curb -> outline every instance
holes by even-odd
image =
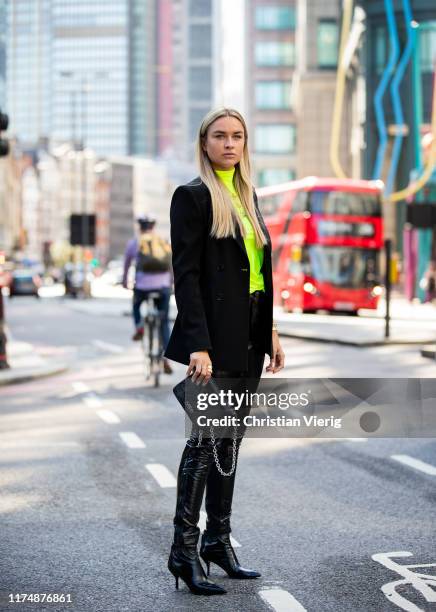
[[[420,352],[423,357],[429,358],[435,360],[436,358],[436,345],[430,345],[423,347]]]
[[[23,383],[60,374],[68,370],[69,366],[65,364],[49,366],[46,365],[39,368],[19,368],[17,371],[12,368],[0,371],[0,387],[8,385]]]
[[[388,345],[422,345],[426,340],[400,340],[390,339],[367,341],[357,341],[311,336],[292,332],[280,331],[279,336],[292,338],[309,341],[335,344],[360,348],[372,347]],[[433,359],[434,357],[434,349],[433,351]]]

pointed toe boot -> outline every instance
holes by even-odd
[[[198,555],[197,547],[200,531],[197,525],[207,477],[212,459],[212,451],[208,445],[198,446],[191,446],[187,444],[183,453],[178,473],[176,513],[174,519],[175,535],[168,562],[168,568],[175,578],[177,590],[179,586],[179,577],[183,580],[193,594],[200,595],[211,595],[226,594],[226,590],[207,578]]]
[[[245,568],[240,565],[238,559],[230,541],[230,534],[223,534],[215,536],[204,533],[202,537],[200,552],[200,556],[206,564],[208,577],[210,573],[210,563],[214,563],[223,569],[227,573],[230,578],[239,579],[251,579],[261,577],[260,573],[254,570]]]

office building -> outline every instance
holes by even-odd
[[[245,9],[246,39],[246,68],[247,120],[252,139],[250,149],[252,155],[254,180],[258,186],[274,184],[290,180],[296,176],[296,153],[299,136],[297,132],[295,105],[295,88],[294,74],[296,59],[295,27],[296,23],[296,3],[289,0],[277,0],[273,2],[262,0],[247,0]]]
[[[11,130],[23,143],[32,144],[50,136],[55,142],[69,141],[92,148],[100,155],[132,154],[153,155],[156,149],[156,111],[154,83],[155,47],[155,1],[149,0],[10,0],[7,5],[7,108],[11,117]],[[0,70],[1,66],[1,35],[0,31]]]

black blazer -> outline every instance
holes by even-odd
[[[212,220],[212,203],[208,187],[198,177],[188,184],[179,186],[173,194],[170,211],[172,254],[176,300],[178,312],[165,355],[169,359],[186,364],[190,363],[190,352],[208,349],[214,368],[232,371],[242,371],[248,368],[247,358],[249,326],[249,262],[241,232],[237,226],[237,238],[230,237],[219,239],[210,236]],[[273,289],[271,259],[271,240],[258,207],[256,194],[254,193],[255,206],[258,219],[268,241],[264,248],[264,259],[262,269],[264,279],[266,299],[265,317],[260,326],[259,338],[264,338],[264,352],[272,355]]]

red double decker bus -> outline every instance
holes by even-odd
[[[275,304],[283,306],[286,311],[314,312],[321,309],[356,314],[359,308],[375,309],[382,291],[380,284],[380,253],[383,246],[383,224],[381,208],[381,183],[377,181],[308,177],[304,179],[270,187],[258,188],[257,193],[260,207],[271,236],[273,252],[274,296]]]

